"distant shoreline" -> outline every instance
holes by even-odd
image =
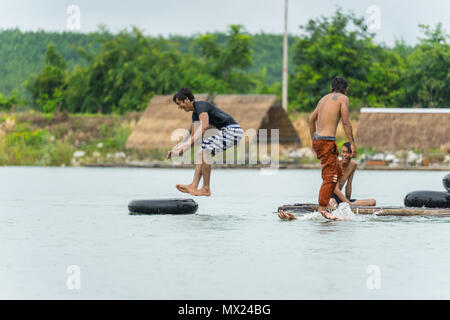
[[[148,163],[143,162],[141,163],[129,163],[119,164],[115,163],[85,164],[80,167],[102,167],[115,168],[113,167],[122,168],[148,168],[171,169],[190,169],[194,168],[194,164],[173,164],[160,162]],[[393,167],[379,166],[358,166],[358,170],[387,171],[450,171],[450,166],[430,166],[426,167],[420,166],[416,167],[406,166],[397,166]],[[254,169],[271,168],[267,165],[253,165],[231,164],[214,164],[214,169]],[[299,164],[279,163],[278,169],[282,170],[303,169],[312,169],[316,170],[321,168],[321,164]]]

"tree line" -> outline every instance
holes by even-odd
[[[104,25],[96,32],[90,34],[33,32],[10,30],[0,32],[0,79],[0,109],[8,109],[13,103],[45,112],[66,111],[73,113],[123,113],[144,109],[152,96],[159,94],[170,94],[183,86],[191,87],[194,92],[225,94],[281,94],[282,36],[262,33],[253,35],[247,33],[243,25],[231,25],[226,32],[202,34],[190,36],[149,37],[136,27],[113,34]],[[409,107],[440,108],[450,106],[450,37],[439,24],[435,27],[420,25],[422,35],[414,47],[397,40],[393,47],[376,43],[363,18],[339,9],[331,16],[308,20],[299,36],[290,35],[289,88],[289,110],[312,111],[320,97],[328,92],[331,78],[338,75],[348,78],[351,108],[355,110],[362,107]]]

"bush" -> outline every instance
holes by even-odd
[[[13,131],[5,135],[5,139],[1,139],[0,144],[0,165],[33,165],[46,166],[69,165],[72,157],[73,149],[70,144],[58,141],[52,141],[50,132],[40,129],[34,130],[25,125],[21,125],[16,127]]]

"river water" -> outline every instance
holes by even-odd
[[[276,215],[276,207],[285,204],[316,201],[321,179],[319,170],[281,170],[272,175],[263,175],[259,170],[217,169],[212,172],[212,197],[196,198],[200,208],[195,215],[128,215],[127,203],[133,199],[170,198],[187,198],[175,189],[175,183],[189,183],[194,170],[176,169],[10,167],[0,167],[0,298],[7,299],[430,299],[450,299],[450,218],[358,216],[346,222],[327,221],[316,214],[310,214],[292,222],[281,222]],[[441,181],[446,172],[402,171],[358,171],[353,181],[353,198],[376,198],[378,205],[403,205],[404,195],[413,190],[444,190]]]

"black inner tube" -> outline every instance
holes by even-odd
[[[450,192],[450,173],[446,175],[443,179],[443,183],[444,187],[447,191],[448,192]]]
[[[404,203],[406,207],[417,207],[438,208],[450,208],[450,193],[446,192],[434,191],[415,191],[408,194],[404,199]]]
[[[196,212],[198,208],[198,204],[194,200],[190,199],[154,199],[152,200],[132,200],[128,205],[129,212],[132,214],[192,214]]]

